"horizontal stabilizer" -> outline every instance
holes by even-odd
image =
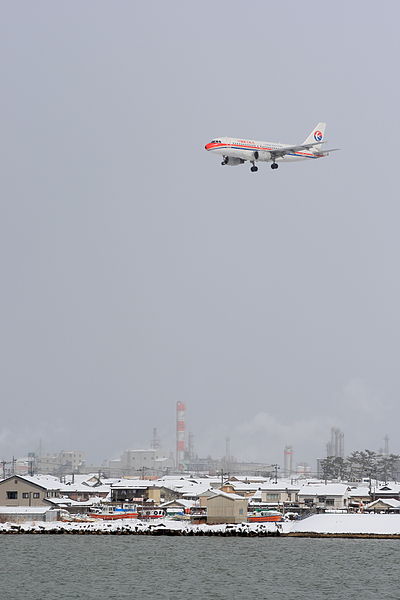
[[[317,155],[324,155],[329,153],[332,152],[342,150],[338,148],[333,148],[335,149],[326,149],[325,151],[325,149],[320,152],[319,151]]]

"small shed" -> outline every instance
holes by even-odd
[[[234,523],[241,523],[247,521],[247,513],[248,499],[236,494],[223,492],[219,491],[214,493],[214,495],[207,498],[207,524]]]
[[[10,522],[19,523],[35,521],[47,522],[56,521],[59,519],[59,510],[43,506],[33,506],[29,507],[23,506],[10,507],[6,506],[0,506],[0,523]]]

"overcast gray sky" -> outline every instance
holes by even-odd
[[[398,2],[225,2],[43,1],[2,2],[0,30],[1,105],[1,378],[0,458],[37,449],[40,438],[45,450],[80,448],[94,461],[117,456],[122,449],[148,446],[155,425],[166,447],[174,449],[175,401],[187,402],[187,421],[199,454],[224,455],[226,434],[231,436],[231,453],[244,459],[280,462],[284,444],[293,444],[297,461],[323,456],[331,425],[345,431],[345,450],[380,447],[387,432],[392,450],[398,452],[400,327],[398,150],[399,136],[398,26],[400,11]],[[327,121],[328,145],[343,149],[324,160],[281,166],[275,173],[265,164],[253,175],[247,166],[221,168],[219,158],[204,151],[204,144],[217,136],[234,136],[299,144],[318,121]]]

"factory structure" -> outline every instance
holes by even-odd
[[[291,446],[286,445],[284,449],[284,477],[291,477],[291,476],[293,472],[293,447]]]
[[[31,476],[38,472],[45,472],[62,479],[67,472],[77,476],[86,473],[95,473],[111,478],[124,477],[128,478],[147,479],[176,476],[218,476],[222,482],[234,477],[270,478],[275,481],[280,477],[290,480],[300,477],[305,478],[315,475],[320,478],[324,477],[323,465],[327,458],[347,461],[344,452],[344,434],[338,427],[331,427],[330,438],[326,445],[326,458],[318,458],[316,473],[308,463],[294,461],[294,447],[288,443],[284,446],[281,460],[274,463],[263,461],[258,462],[244,461],[237,458],[231,448],[231,439],[229,435],[217,439],[222,451],[217,458],[213,458],[209,453],[205,456],[199,456],[196,451],[194,434],[187,428],[186,417],[186,404],[179,400],[172,406],[175,410],[170,413],[175,416],[175,446],[163,446],[156,426],[152,430],[152,434],[144,447],[132,447],[122,451],[118,458],[108,459],[99,464],[87,464],[84,454],[76,450],[62,451],[53,455],[43,453],[40,443],[38,452],[29,452],[27,456],[0,461],[3,478],[14,475]],[[393,462],[397,457],[391,454],[389,448],[389,437],[386,433],[377,456]],[[169,433],[173,427],[174,421],[171,417]],[[397,473],[400,467],[396,464]]]
[[[28,458],[16,459],[11,462],[3,461],[3,478],[11,474],[30,474],[41,471],[60,476],[68,472],[79,474],[94,472],[105,474],[109,477],[135,477],[143,479],[178,474],[204,474],[217,475],[223,479],[244,474],[259,477],[276,477],[279,466],[271,463],[242,461],[235,457],[231,449],[231,439],[229,435],[219,441],[224,451],[219,458],[214,458],[209,454],[200,457],[196,452],[194,435],[186,426],[186,403],[180,400],[175,403],[175,448],[173,453],[162,444],[157,427],[153,427],[149,442],[143,447],[134,446],[121,451],[120,456],[105,461],[101,464],[93,465],[87,464],[83,453],[76,451],[63,452],[53,456],[43,454],[41,450]],[[284,449],[282,474],[289,478],[299,473],[298,467],[293,465],[293,447],[287,444]]]
[[[331,437],[329,441],[326,446],[326,457],[337,457],[344,458],[344,434],[339,428],[331,427]]]
[[[185,435],[186,431],[185,420],[185,415],[186,407],[184,403],[179,400],[176,405],[176,468],[179,472],[184,470],[186,443]]]
[[[196,473],[203,472],[229,474],[251,473],[256,474],[272,474],[273,466],[269,464],[261,463],[240,462],[231,455],[230,437],[225,437],[225,456],[220,459],[214,459],[209,456],[203,458],[198,456],[195,451],[194,444],[194,434],[186,431],[186,407],[185,403],[181,401],[177,401],[176,406],[176,437],[175,470],[179,473],[188,472],[188,471]],[[290,462],[290,471],[293,465]]]

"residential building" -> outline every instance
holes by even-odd
[[[349,500],[349,492],[351,488],[345,484],[307,484],[299,490],[298,495],[299,503],[302,503],[310,508],[321,509],[333,509],[340,510],[347,509]]]
[[[48,501],[53,498],[58,498],[60,495],[60,482],[54,478],[49,476],[38,476],[34,477],[14,475],[0,481],[0,506],[6,507],[35,506],[48,506]]]
[[[160,482],[145,480],[125,479],[121,479],[111,485],[111,502],[142,502],[150,499],[156,502],[174,500],[182,495],[178,492],[169,488]]]
[[[385,499],[378,499],[368,504],[364,509],[365,512],[377,512],[400,513],[400,500],[392,498],[387,498]]]
[[[247,511],[248,503],[247,499],[236,494],[223,492],[219,491],[207,499],[207,524],[232,523],[241,523],[247,521]]]
[[[379,498],[383,499],[388,498],[392,498],[400,500],[400,483],[391,482],[386,484],[385,484],[373,489],[371,494],[373,501]]]

